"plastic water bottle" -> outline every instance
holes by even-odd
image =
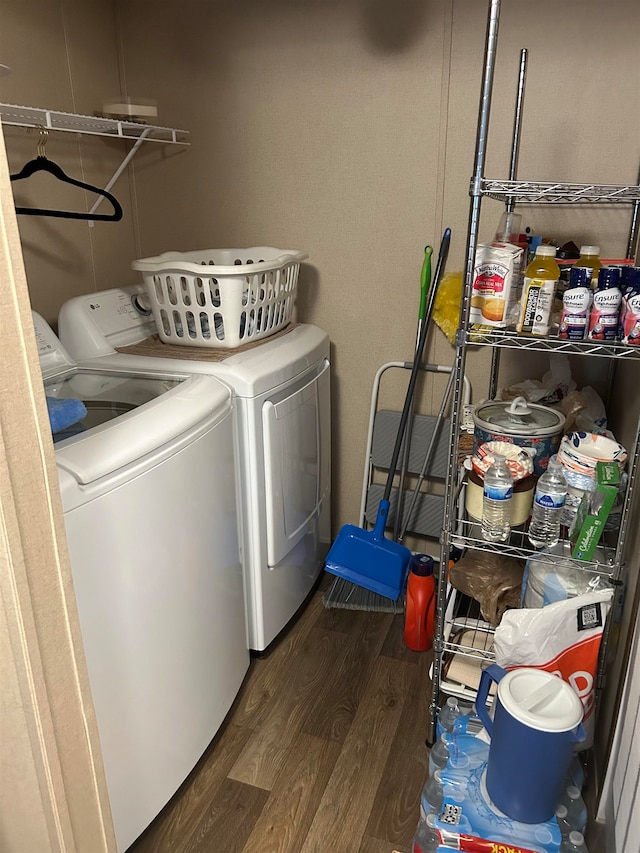
[[[495,453],[493,462],[488,469],[484,477],[482,520],[482,536],[485,540],[495,542],[507,541],[510,535],[511,525],[511,507],[513,491],[513,478],[504,456]]]
[[[585,771],[578,757],[574,756],[569,767],[567,785],[573,785],[582,790],[585,780]]]
[[[560,846],[560,853],[588,853],[588,849],[584,840],[584,837],[582,833],[577,831],[572,831],[567,838],[563,840]]]
[[[563,840],[569,836],[570,832],[575,831],[575,827],[572,827],[568,820],[568,811],[565,805],[561,804],[556,808],[555,815]]]
[[[437,727],[437,734],[440,738],[443,732],[452,732],[456,720],[461,714],[457,698],[451,696],[447,698],[446,704],[442,708],[438,716]]]
[[[429,771],[431,775],[438,769],[443,769],[446,767],[449,757],[449,747],[447,741],[447,734],[443,732],[443,733],[431,749],[429,755]]]
[[[570,784],[566,789],[561,798],[559,805],[564,805],[567,810],[567,820],[571,827],[580,832],[584,832],[587,821],[587,809],[579,788]]]
[[[421,819],[418,825],[413,841],[412,849],[414,853],[436,853],[439,847],[440,841],[439,836],[435,828],[435,814],[428,814],[425,820]]]
[[[421,796],[421,819],[425,820],[429,814],[439,814],[442,808],[444,793],[443,785],[441,779],[441,772],[438,768],[427,780],[423,788]]]
[[[554,546],[559,540],[561,515],[565,504],[567,493],[567,485],[561,465],[553,455],[549,461],[547,470],[541,475],[536,486],[532,514],[528,534],[529,541],[536,548]]]

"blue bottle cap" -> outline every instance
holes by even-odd
[[[413,574],[424,577],[432,575],[434,572],[434,560],[430,555],[424,554],[415,554],[412,558],[410,568],[410,570]]]
[[[619,268],[615,267],[602,267],[598,275],[598,289],[601,290],[609,288],[615,288],[620,286],[620,281],[621,273]]]
[[[582,287],[589,288],[588,270],[584,267],[574,267],[570,268],[569,287],[572,288]]]

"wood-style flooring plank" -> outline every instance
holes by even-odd
[[[254,728],[260,725],[268,715],[271,699],[278,693],[287,677],[288,669],[296,659],[309,633],[324,610],[321,585],[296,619],[275,642],[265,655],[252,658],[250,677],[245,680],[234,707],[234,722],[238,725]]]
[[[244,848],[242,853],[298,853],[310,826],[340,752],[340,745],[306,735],[300,734],[293,745],[280,774]]]
[[[290,663],[287,672],[283,673],[279,687],[269,704],[267,716],[255,730],[229,774],[229,778],[270,790],[287,757],[288,751],[301,729],[303,723],[327,679],[330,672],[338,666],[344,651],[346,639],[344,635],[314,627],[309,632],[299,649],[296,659]]]
[[[383,658],[377,661],[368,686],[355,717],[300,853],[352,853],[360,844],[398,725],[415,667],[406,663]]]
[[[251,734],[251,730],[240,728],[228,721],[220,734],[216,737],[195,769],[157,818],[145,832],[129,849],[128,853],[174,853],[185,850],[188,839],[209,809],[213,798],[224,782],[228,773],[240,754]]]
[[[305,719],[302,730],[308,734],[321,738],[344,742],[393,619],[390,614],[383,614],[360,611],[351,613],[350,632],[342,655],[335,668],[329,673],[316,702]],[[325,626],[327,621],[321,620]]]
[[[365,835],[362,840],[362,843],[357,853],[411,853],[411,846],[399,846],[395,844]]]
[[[180,848],[185,853],[241,853],[244,846],[268,798],[268,792],[227,778],[212,799],[209,809],[194,829],[188,843]]]
[[[419,818],[419,804],[421,791],[428,774],[428,759],[429,751],[425,743],[427,733],[430,690],[429,668],[432,658],[432,652],[416,653],[418,660],[391,748],[388,755],[365,832],[371,836],[407,846],[411,844]]]
[[[425,653],[412,651],[405,645],[403,635],[405,618],[403,614],[397,614],[393,616],[393,621],[383,646],[380,653],[383,656],[415,663]]]

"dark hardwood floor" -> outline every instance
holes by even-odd
[[[377,853],[409,853],[418,818],[420,792],[427,775],[428,755],[426,744],[431,654],[408,651],[402,640],[403,617],[389,614],[323,608],[322,593],[332,579],[327,575],[297,620],[264,657],[253,658],[241,691],[223,727],[187,781],[147,831],[131,847],[129,853]]]
[[[420,793],[428,772],[427,731],[431,653],[416,653],[405,648],[402,637],[403,617],[389,614],[323,608],[322,595],[332,578],[326,575],[302,613],[264,657],[253,658],[243,687],[223,727],[184,785],[128,853],[393,853],[411,853],[411,843],[418,819]],[[591,819],[587,839],[591,853],[604,853],[604,830]]]

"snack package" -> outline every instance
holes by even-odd
[[[518,609],[505,612],[494,636],[495,662],[507,669],[519,667],[535,667],[558,675],[571,685],[581,699],[584,711],[583,724],[587,737],[577,748],[584,751],[593,744],[595,692],[598,658],[604,625],[611,604],[613,589],[588,593],[554,603],[540,609]]]

